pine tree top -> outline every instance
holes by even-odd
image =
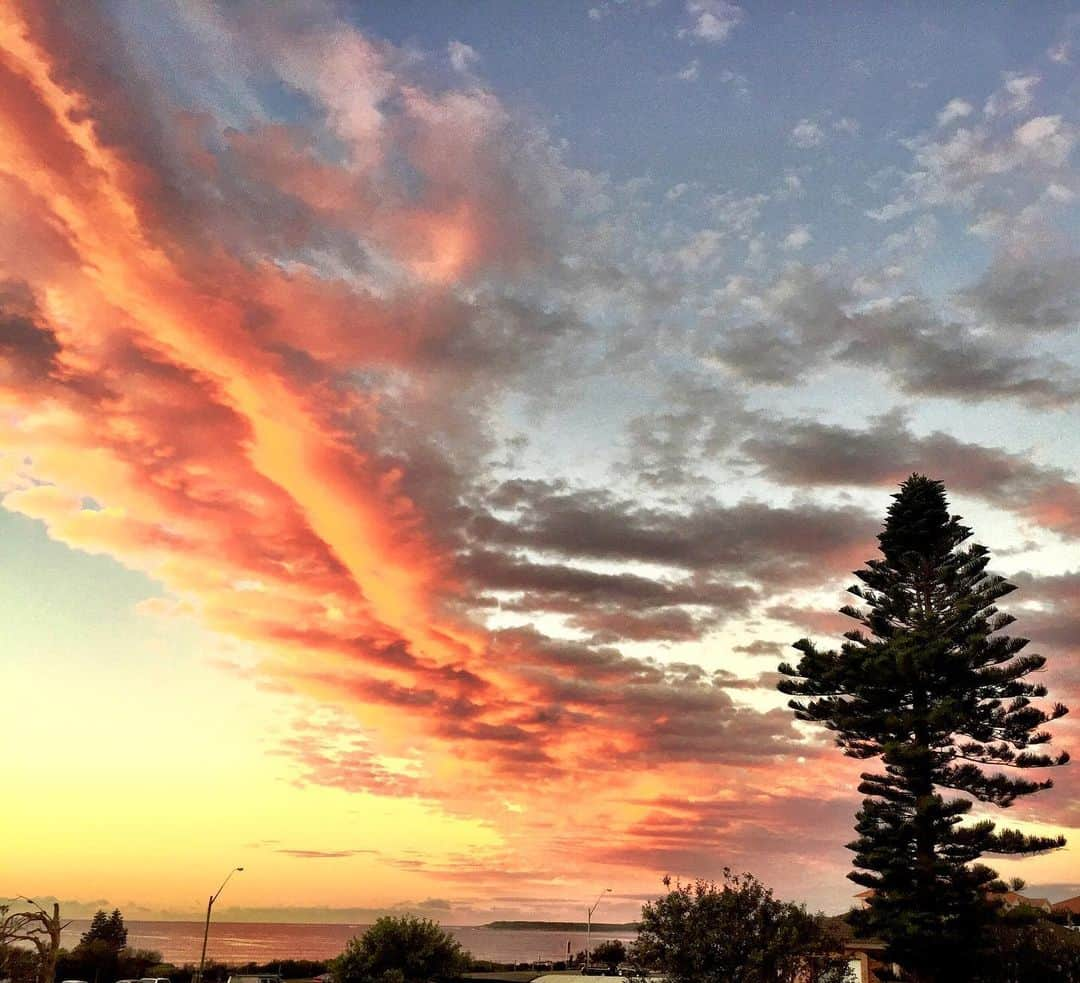
[[[895,567],[905,566],[913,557],[924,560],[941,558],[971,535],[970,529],[960,524],[959,516],[951,516],[943,482],[914,472],[893,496],[893,504],[889,507],[884,528],[878,537],[881,550],[888,565]]]

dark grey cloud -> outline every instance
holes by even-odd
[[[1050,669],[1067,669],[1069,674],[1080,681],[1080,674],[1074,666],[1075,656],[1080,656],[1080,569],[1057,575],[1040,575],[1029,573],[1021,573],[1009,579],[1020,589],[1010,598],[1015,600],[1012,611],[1018,618],[1014,631],[1029,636],[1035,644],[1047,647],[1046,655],[1050,658],[1054,652],[1070,657],[1067,661],[1051,662]],[[1030,601],[1040,605],[1037,609],[1017,609],[1016,604]]]
[[[625,466],[638,483],[656,489],[703,487],[709,482],[701,473],[703,464],[719,459],[756,417],[744,407],[744,398],[729,387],[722,387],[707,378],[679,373],[665,384],[662,409],[636,415],[629,423],[627,429],[629,448]]]
[[[614,608],[583,611],[572,616],[568,621],[572,627],[589,633],[596,643],[608,644],[620,641],[650,641],[671,642],[696,641],[722,624],[726,616],[719,614],[695,615],[681,608],[671,608],[659,611],[643,613]]]
[[[1071,404],[1080,393],[1080,381],[1068,366],[1051,358],[1012,348],[964,323],[943,319],[922,297],[903,296],[868,306],[838,280],[801,266],[787,270],[755,299],[766,313],[756,321],[729,329],[707,352],[749,382],[790,386],[833,361],[882,371],[903,392],[975,402],[998,397],[1020,398],[1048,406]]]
[[[892,486],[914,471],[943,479],[948,489],[974,495],[1068,537],[1080,536],[1080,487],[1064,469],[1037,465],[1030,455],[963,441],[938,430],[922,437],[912,432],[903,414],[895,412],[879,417],[863,430],[808,419],[778,422],[743,441],[740,450],[762,468],[764,475],[776,483],[803,486]]]
[[[734,651],[753,656],[768,656],[772,657],[781,656],[786,653],[788,646],[781,642],[759,639],[745,644],[735,646]]]
[[[589,633],[597,643],[609,643],[624,640],[682,641],[696,639],[729,618],[746,612],[758,593],[754,588],[696,576],[677,579],[643,576],[632,573],[606,573],[564,563],[536,563],[518,554],[477,549],[464,557],[460,566],[478,590],[498,595],[498,603],[502,610],[531,613],[555,613],[567,615],[570,626]]]
[[[706,499],[682,509],[650,507],[595,489],[576,489],[559,482],[514,479],[497,487],[487,502],[494,512],[473,518],[467,532],[474,542],[491,547],[532,550],[571,558],[656,564],[734,580],[761,581],[773,586],[816,582],[846,567],[873,542],[879,522],[862,510],[809,504],[783,508],[749,500],[730,506]]]
[[[1080,318],[1080,254],[1054,257],[1016,258],[1006,257],[992,265],[978,282],[958,295],[958,299],[969,307],[976,317],[994,326],[1021,333],[1062,331],[1076,328]]]
[[[611,763],[678,761],[732,762],[770,759],[783,752],[796,753],[804,744],[785,710],[760,712],[736,703],[728,692],[734,679],[728,671],[708,672],[700,666],[627,657],[610,647],[545,637],[534,629],[513,629],[496,633],[493,650],[502,665],[517,672],[542,705],[549,705],[558,716],[557,727],[601,722],[623,736],[624,747],[610,746]]]
[[[966,325],[941,319],[921,298],[904,298],[853,317],[851,336],[843,341],[836,354],[841,361],[887,371],[901,390],[914,394],[977,402],[998,397],[1016,398],[1047,406],[1062,406],[1074,402],[1080,393],[1080,382],[1069,367],[1047,356],[1020,353],[992,341]]]

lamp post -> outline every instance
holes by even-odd
[[[211,916],[212,907],[215,902],[234,873],[243,871],[244,867],[237,867],[231,870],[217,891],[209,899],[207,909],[206,920],[204,930],[204,937],[198,973],[195,979],[195,983],[202,983],[203,972],[204,968],[209,927]]]
[[[598,896],[593,905],[587,908],[587,937],[585,955],[585,969],[587,974],[590,967],[591,933],[591,920],[592,916],[599,904],[605,893],[611,893],[612,888],[605,888]]]

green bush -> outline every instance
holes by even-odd
[[[469,957],[456,940],[431,920],[407,915],[398,917],[386,916],[380,918],[362,936],[351,939],[344,952],[331,963],[330,969],[336,983],[428,983],[458,979],[469,966]]]

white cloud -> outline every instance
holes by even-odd
[[[802,197],[804,193],[803,181],[799,175],[793,171],[789,170],[785,172],[782,184],[775,194],[778,199],[798,197]]]
[[[914,259],[916,255],[924,253],[936,242],[939,229],[938,220],[932,215],[926,214],[919,217],[905,229],[891,234],[884,239],[880,250],[887,255],[899,254],[907,261]]]
[[[770,196],[763,193],[742,197],[736,195],[730,191],[710,196],[708,202],[715,220],[734,234],[743,235],[749,234],[759,219],[762,206],[769,200]]]
[[[992,209],[981,212],[977,215],[975,221],[969,225],[967,231],[972,235],[982,239],[995,239],[1001,236],[1008,226],[1009,220],[1008,214],[1000,210]]]
[[[853,135],[859,132],[860,126],[857,120],[845,116],[835,121],[832,125],[835,131],[849,135]]]
[[[699,59],[695,58],[677,73],[678,78],[684,81],[693,81],[699,78],[700,70],[700,63]]]
[[[479,60],[479,55],[470,45],[453,39],[448,45],[448,54],[452,66],[458,73],[467,74]]]
[[[1050,60],[1057,64],[1067,64],[1071,63],[1070,55],[1071,53],[1071,45],[1069,41],[1065,40],[1053,46],[1048,50],[1047,54]]]
[[[819,146],[824,142],[825,134],[821,127],[815,122],[809,119],[802,119],[795,125],[789,136],[789,141],[794,145],[802,149],[808,149]]]
[[[939,127],[944,127],[957,120],[969,116],[973,111],[973,106],[966,101],[960,98],[952,98],[938,114],[937,119]]]
[[[747,253],[745,261],[745,267],[752,269],[764,269],[767,259],[766,244],[764,240],[760,235],[750,239],[747,245]]]
[[[745,18],[745,13],[738,5],[727,0],[687,0],[686,9],[693,21],[690,27],[680,30],[678,36],[682,38],[690,38],[716,44],[725,42],[731,33]]]
[[[868,217],[881,222],[888,222],[907,214],[914,210],[916,203],[912,196],[899,196],[878,209],[869,209],[864,212]]]
[[[740,96],[747,96],[749,93],[749,82],[746,76],[728,69],[724,69],[719,76],[719,80],[723,83],[733,86]]]
[[[1030,105],[1034,97],[1034,88],[1042,80],[1037,75],[1022,75],[1018,73],[1006,73],[1004,85],[990,96],[984,105],[984,113],[988,116],[999,116],[1022,111]]]
[[[1055,176],[1052,172],[1065,166],[1080,134],[1077,128],[1058,115],[1036,116],[1019,125],[1010,133],[994,134],[988,126],[960,127],[939,141],[921,139],[913,142],[916,169],[904,176],[891,200],[879,209],[867,211],[868,216],[879,221],[889,221],[912,211],[919,206],[972,205],[989,180],[1020,171],[1032,175],[1037,167],[1052,183]],[[975,225],[983,231],[991,226],[981,221]]]
[[[1057,203],[1064,204],[1070,203],[1075,199],[1076,195],[1074,191],[1067,187],[1057,183],[1051,183],[1046,189],[1044,193],[1047,200]]]
[[[608,16],[624,10],[636,11],[657,7],[662,0],[601,0],[601,2],[589,8],[587,13],[590,20],[597,22]]]
[[[1060,166],[1065,163],[1076,141],[1076,129],[1063,122],[1061,115],[1035,117],[1017,127],[1014,133],[1014,141],[1024,156],[1054,166]]]
[[[688,243],[677,251],[676,258],[683,268],[691,272],[699,270],[705,265],[718,258],[722,247],[723,235],[720,231],[713,229],[704,229],[695,234]]]
[[[784,239],[780,247],[785,251],[792,252],[800,251],[812,241],[813,237],[807,225],[796,225],[788,234]]]

